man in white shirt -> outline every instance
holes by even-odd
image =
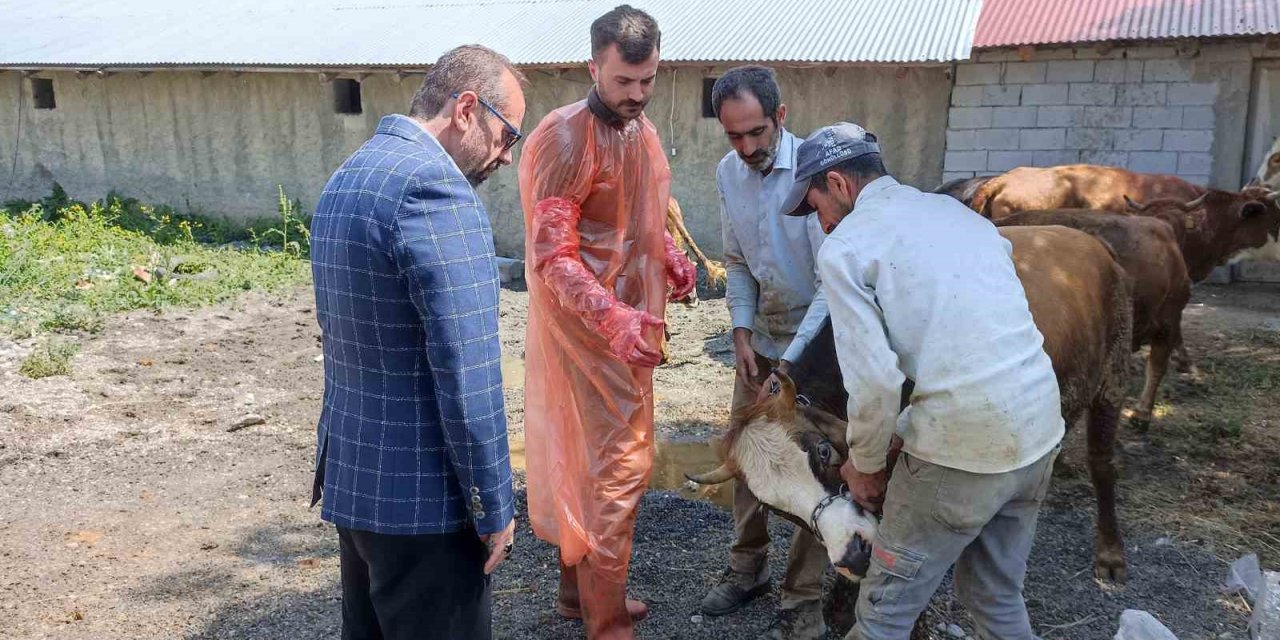
[[[1064,431],[1057,381],[1012,262],[1011,246],[992,224],[947,196],[923,193],[886,175],[876,138],[855,124],[839,123],[816,131],[798,150],[793,216],[815,211],[827,236],[817,262],[829,303],[839,363],[848,395],[848,460],[840,470],[856,502],[883,515],[868,573],[861,585],[855,626],[848,638],[874,640],[905,639],[947,571],[954,563],[957,595],[971,613],[982,637],[1019,640],[1033,638],[1021,590],[1037,519]],[[885,456],[895,431],[905,443],[890,479]],[[901,385],[906,377],[916,382],[908,407],[899,413]]]
[[[816,254],[825,236],[815,220],[784,217],[782,207],[795,186],[794,155],[801,141],[784,129],[786,111],[772,70],[758,65],[731,68],[714,85],[711,103],[734,150],[725,156],[717,168],[717,187],[720,192],[725,264],[728,274],[726,298],[732,320],[736,370],[733,406],[735,410],[754,401],[774,366],[785,372],[817,332],[828,313],[815,270]],[[737,610],[748,601],[769,591],[767,514],[744,483],[737,483],[734,492],[735,540],[728,569],[703,600],[701,608],[706,615],[724,615]],[[791,542],[786,576],[781,587],[781,609],[764,637],[782,640],[822,638],[827,634],[821,611],[821,576],[828,562],[823,546],[809,533],[798,529]]]

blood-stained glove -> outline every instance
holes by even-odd
[[[660,351],[645,342],[645,333],[664,324],[661,319],[623,303],[604,287],[582,262],[579,253],[580,240],[577,225],[581,215],[579,205],[567,199],[554,197],[542,200],[535,207],[533,215],[533,271],[554,294],[562,306],[576,313],[588,327],[599,334],[608,342],[611,354],[634,367],[657,367],[661,359]]]
[[[669,233],[664,233],[665,239],[665,264],[668,283],[673,289],[669,299],[675,301],[683,299],[691,293],[696,285],[697,277],[696,267],[688,258],[686,254],[676,246],[672,237]]]
[[[618,303],[607,311],[604,319],[596,328],[609,343],[611,352],[617,357],[627,363],[637,367],[655,368],[661,361],[661,352],[645,344],[643,335],[652,329],[657,329],[659,334],[664,325],[664,321],[646,312]]]

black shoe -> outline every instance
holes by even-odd
[[[701,607],[702,613],[709,616],[720,616],[735,612],[751,600],[769,592],[770,588],[768,570],[764,569],[755,574],[740,573],[730,569],[726,569],[717,583],[702,600]]]

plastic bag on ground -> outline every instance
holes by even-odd
[[[1275,640],[1280,639],[1280,572],[1267,571],[1263,576],[1263,580],[1254,604],[1254,610],[1249,629],[1253,640]]]
[[[1176,636],[1166,627],[1150,614],[1144,611],[1130,609],[1123,612],[1120,618],[1120,627],[1113,640],[1178,640]]]
[[[1248,554],[1235,561],[1230,567],[1225,585],[1226,593],[1231,594],[1244,593],[1251,603],[1256,601],[1257,594],[1262,585],[1263,579],[1257,554]]]

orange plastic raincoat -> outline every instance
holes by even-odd
[[[662,319],[668,295],[685,296],[693,286],[697,271],[664,230],[671,174],[655,128],[646,118],[610,124],[593,112],[585,100],[549,113],[525,142],[519,167],[519,182],[526,225],[526,266],[530,298],[526,345],[525,422],[529,517],[536,535],[560,547],[561,564],[577,568],[583,610],[591,637],[608,636],[592,613],[618,609],[625,592],[637,506],[647,486],[654,453],[652,375],[663,334]],[[631,631],[626,619],[624,637]]]

